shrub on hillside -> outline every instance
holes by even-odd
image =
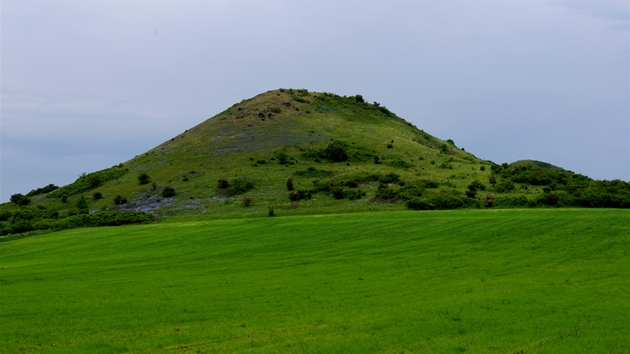
[[[481,190],[485,190],[486,186],[478,180],[474,180],[467,186],[468,190],[473,192]]]
[[[117,194],[113,199],[113,201],[115,205],[119,205],[127,203],[127,197],[120,194]]]
[[[137,178],[139,182],[140,185],[144,185],[150,183],[151,181],[151,177],[146,173],[141,173]]]
[[[435,206],[426,201],[419,198],[414,198],[410,200],[408,200],[405,204],[407,208],[414,210],[431,210],[435,209]]]
[[[94,192],[92,195],[93,200],[98,200],[102,199],[103,195],[101,192]]]
[[[32,190],[26,195],[29,197],[30,197],[42,194],[46,194],[55,190],[59,188],[59,187],[53,184],[50,184],[44,187],[35,189],[36,190]]]
[[[348,160],[348,156],[346,151],[344,147],[340,145],[335,143],[330,143],[324,151],[326,159],[336,162],[342,162]]]
[[[218,182],[218,188],[223,189],[228,188],[229,186],[229,182],[227,180],[223,179],[219,179]]]
[[[400,175],[399,175],[395,173],[389,173],[384,176],[380,178],[379,177],[379,182],[382,183],[386,184],[393,183],[399,183],[400,181]]]
[[[286,182],[286,186],[288,191],[293,191],[294,187],[293,182],[293,178],[289,177]]]
[[[31,200],[27,197],[23,195],[18,193],[19,194],[13,194],[10,198],[10,200],[11,202],[20,206],[26,206],[30,204]]]
[[[89,207],[88,203],[86,199],[82,194],[77,201],[75,205],[79,212],[79,213],[83,214],[87,214],[89,211]]]
[[[176,195],[176,191],[175,188],[169,185],[165,185],[167,186],[164,186],[161,193],[162,197],[166,198],[175,196]]]
[[[309,200],[312,198],[313,192],[308,190],[300,190],[296,191],[293,191],[289,193],[289,199],[290,201],[294,201],[305,200],[303,199]]]
[[[3,211],[5,212],[0,212],[0,221],[6,221],[10,219],[12,217],[13,213],[9,211]]]

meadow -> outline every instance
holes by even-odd
[[[0,242],[0,353],[36,352],[49,353],[280,353],[295,352],[324,353],[630,353],[630,212],[624,210],[560,209],[461,210],[422,212],[409,211],[189,221],[130,226],[75,229]]]

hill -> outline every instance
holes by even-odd
[[[535,160],[500,165],[480,159],[458,147],[450,140],[441,140],[417,128],[377,102],[366,103],[361,95],[349,96],[280,88],[241,102],[150,150],[116,166],[80,176],[74,183],[61,187],[50,185],[12,196],[12,202],[0,205],[0,234],[36,229],[55,229],[84,225],[105,225],[147,221],[146,212],[154,218],[184,217],[194,215],[223,218],[276,214],[291,215],[381,210],[556,206],[630,207],[630,184],[622,181],[597,181]]]

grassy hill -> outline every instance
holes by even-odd
[[[630,348],[629,306],[629,213],[625,210],[538,209],[534,210],[475,210],[416,212],[409,211],[205,221],[69,230],[0,243],[0,353],[42,352],[49,353],[465,353],[627,353]]]
[[[479,159],[456,146],[454,142],[441,140],[417,128],[376,102],[366,103],[360,95],[349,97],[303,90],[281,89],[264,93],[236,104],[219,114],[128,161],[104,170],[83,175],[70,185],[59,188],[53,185],[35,189],[26,195],[14,195],[11,203],[0,204],[0,233],[4,234],[32,229],[56,229],[74,226],[124,223],[111,214],[102,214],[99,221],[80,216],[99,211],[124,211],[147,212],[162,219],[198,215],[214,218],[224,218],[268,215],[272,207],[275,215],[294,215],[385,210],[555,206],[630,207],[630,184],[622,181],[597,181],[536,160],[499,165]],[[122,220],[145,221],[146,217],[129,214]]]

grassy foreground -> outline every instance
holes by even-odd
[[[469,210],[434,212],[401,212],[227,220],[71,230],[0,243],[0,353],[31,352],[62,353],[166,353],[261,352],[362,353],[629,353],[630,345],[630,212],[619,210]]]

